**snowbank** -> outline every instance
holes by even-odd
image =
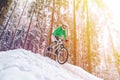
[[[54,61],[46,57],[40,56],[39,54],[35,54],[30,51],[25,50],[21,49],[17,49],[15,50],[11,50],[4,52],[0,52],[0,80],[101,80],[98,78],[97,78],[94,76],[90,74],[89,74],[80,68],[69,64],[61,65]],[[93,77],[89,77],[89,79],[88,78],[88,76],[91,76]],[[72,70],[74,71],[69,71]],[[71,70],[68,70],[69,69]]]

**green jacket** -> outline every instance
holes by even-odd
[[[63,30],[61,26],[59,26],[54,30],[53,35],[58,37],[61,38],[62,38],[63,35],[65,40],[66,40],[66,30]]]

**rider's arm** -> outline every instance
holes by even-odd
[[[64,37],[65,42],[68,42],[67,37],[66,31],[65,30]]]
[[[64,31],[63,36],[64,36],[64,40],[66,40],[66,31]]]

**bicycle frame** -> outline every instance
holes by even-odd
[[[60,48],[64,47],[63,42],[62,41],[64,40],[59,39],[56,44],[57,45],[53,45],[55,46],[55,50],[54,51],[56,52],[53,52],[57,54],[57,50],[62,49]]]
[[[58,61],[58,63],[63,64],[66,62],[67,62],[68,58],[68,51],[64,46],[63,42],[62,41],[64,40],[59,40],[54,42],[45,49],[46,53],[45,56],[51,57],[50,58]],[[66,54],[66,58],[65,56],[61,57],[62,55],[61,54],[65,55],[63,54]],[[51,54],[55,55],[56,57],[56,58],[53,56]],[[62,52],[62,53],[61,52],[61,51],[65,51],[65,53]],[[63,60],[60,58],[65,58]]]

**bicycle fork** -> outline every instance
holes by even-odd
[[[57,45],[57,46],[54,53],[55,53],[57,56],[59,52],[58,51],[64,47],[61,43],[60,45]]]

